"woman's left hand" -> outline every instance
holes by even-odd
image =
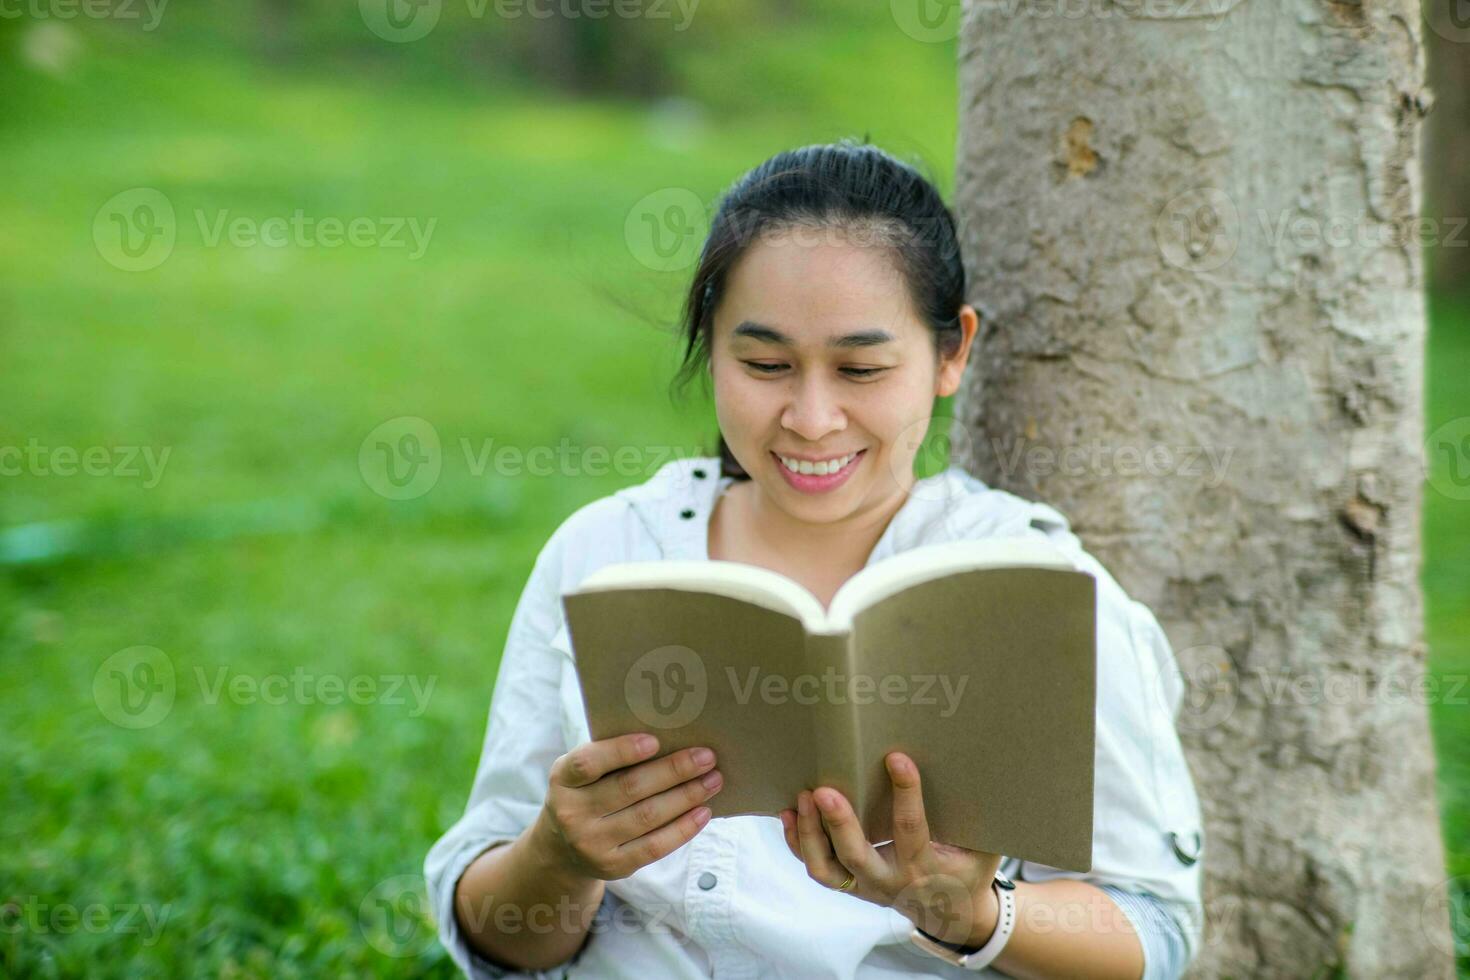
[[[847,893],[881,906],[894,907],[930,935],[949,942],[979,947],[989,938],[998,917],[998,904],[991,886],[1002,859],[999,855],[931,841],[917,766],[905,753],[894,751],[884,758],[893,788],[893,840],[875,848],[866,838],[852,806],[842,793],[827,786],[799,793],[796,810],[782,810],[779,814],[789,849],[806,865],[809,877],[834,890],[852,877]]]

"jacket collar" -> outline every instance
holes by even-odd
[[[971,538],[1022,534],[1031,523],[1067,526],[1066,518],[1051,508],[990,487],[958,466],[916,481],[871,554],[868,565],[921,544]],[[699,560],[707,558],[708,522],[719,489],[731,481],[721,475],[719,456],[680,458],[666,463],[646,482],[619,490],[614,495],[626,501],[657,543],[665,559]]]
[[[629,503],[633,511],[657,543],[665,559],[697,560],[706,557],[709,516],[722,481],[719,456],[679,458],[666,463],[644,483],[618,490],[615,495]]]

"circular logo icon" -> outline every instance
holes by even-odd
[[[974,898],[959,878],[943,873],[932,875],[901,890],[892,902],[892,908],[902,914],[908,922],[918,926],[931,936],[946,942],[960,944],[966,942],[974,926]],[[907,939],[906,927],[902,938]]]
[[[1239,244],[1239,215],[1234,203],[1223,191],[1213,188],[1190,190],[1172,199],[1159,214],[1154,225],[1155,239],[1163,259],[1171,266],[1194,272],[1212,271],[1226,264],[1234,256]]]
[[[427,895],[424,879],[420,875],[404,874],[386,879],[375,886],[359,905],[359,927],[366,941],[380,953],[393,958],[409,958],[422,954],[434,940],[437,932]]]
[[[636,660],[625,676],[624,692],[628,706],[641,721],[654,728],[671,729],[683,727],[697,719],[705,705],[708,693],[707,673],[702,658],[690,648],[679,645],[669,645],[649,651]]]
[[[115,652],[105,660],[94,675],[93,686],[94,701],[100,712],[106,719],[123,728],[140,729],[152,727],[164,719],[170,712],[176,696],[176,676],[171,659],[160,649],[149,646],[135,646]]]
[[[140,187],[121,192],[108,200],[94,215],[93,232],[94,243],[102,259],[122,271],[137,272],[150,270],[160,265],[171,255],[176,241],[177,223],[173,205],[167,197],[155,189]]]
[[[903,427],[894,438],[888,461],[889,473],[896,483],[901,484],[911,475],[931,476],[941,474],[954,465],[973,458],[973,437],[959,418],[945,414],[934,415],[916,420]],[[912,492],[934,500],[945,499],[947,492],[931,482],[920,487],[916,482]]]
[[[1458,500],[1470,500],[1470,417],[1460,417],[1438,427],[1427,437],[1424,448],[1424,464],[1430,485],[1444,496]]]
[[[363,441],[359,450],[359,470],[366,485],[375,493],[392,500],[407,500],[423,496],[437,484],[442,468],[442,453],[438,432],[430,422],[418,417],[405,416],[387,420],[372,430]]]
[[[364,23],[371,32],[380,38],[393,43],[405,43],[419,40],[428,35],[438,23],[442,10],[442,0],[358,0],[359,12]]]
[[[645,196],[630,209],[625,220],[625,241],[630,252],[639,263],[654,271],[666,272],[686,269],[697,261],[709,228],[708,209],[697,195],[685,188],[665,188]]]
[[[890,13],[897,26],[909,37],[924,43],[944,43],[955,39],[959,34],[963,11],[961,0],[890,0]]]
[[[889,476],[899,485],[908,476],[910,480],[909,496],[938,509],[951,539],[966,536],[973,513],[962,506],[970,492],[947,473],[950,467],[973,459],[973,441],[970,432],[957,417],[937,414],[929,418],[916,420],[903,428],[894,439],[888,460]]]
[[[1425,19],[1435,34],[1453,43],[1461,44],[1470,42],[1470,0],[1429,0],[1423,6]]]
[[[1422,930],[1433,945],[1446,955],[1463,956],[1470,954],[1470,876],[1461,875],[1441,882],[1428,895],[1420,910]],[[1444,929],[1447,921],[1448,932]]]
[[[1181,650],[1178,655],[1184,686],[1175,728],[1180,731],[1204,732],[1218,727],[1232,715],[1237,701],[1237,691],[1230,659],[1222,647],[1211,645],[1201,645]],[[1157,673],[1157,679],[1162,685],[1164,676]]]

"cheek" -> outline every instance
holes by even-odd
[[[916,430],[922,433],[927,430],[929,420],[933,413],[935,398],[930,380],[920,376],[908,377],[893,377],[890,384],[874,386],[874,391],[854,405],[854,411],[865,429],[889,444],[905,440]]]
[[[738,437],[740,433],[766,424],[765,416],[772,410],[767,404],[774,386],[763,385],[737,368],[716,367],[714,376],[715,386],[715,403],[717,419],[729,442]]]

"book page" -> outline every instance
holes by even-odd
[[[1042,539],[1013,537],[967,540],[920,546],[885,559],[860,571],[845,583],[834,596],[827,613],[828,629],[836,633],[850,629],[856,612],[917,583],[950,575],[970,568],[1017,567],[1074,568],[1072,561],[1056,546]]]
[[[805,670],[806,633],[799,618],[728,596],[665,587],[570,593],[562,597],[591,735],[596,740],[633,732],[649,732],[660,739],[660,757],[683,748],[707,746],[715,751],[725,785],[709,802],[714,816],[775,812],[794,805],[799,790],[814,785],[816,763],[812,724],[814,708],[801,685],[792,686],[791,670]]]
[[[578,593],[611,589],[654,588],[674,589],[718,594],[796,617],[809,629],[821,629],[826,622],[826,612],[820,601],[807,589],[788,577],[771,570],[746,563],[719,560],[699,561],[670,560],[611,564],[586,577],[574,591]]]
[[[864,771],[858,775],[864,825],[881,840],[891,837],[891,785],[882,758],[896,748],[910,754],[920,769],[931,833],[943,842],[1084,872],[1091,866],[1096,685],[1095,580],[1086,572],[1039,568],[974,570],[916,586],[858,612],[852,647],[854,671],[869,678],[869,698],[856,714]]]

